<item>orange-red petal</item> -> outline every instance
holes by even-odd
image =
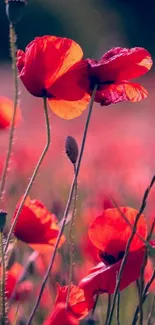
[[[61,76],[70,69],[71,66],[80,61],[83,55],[83,52],[81,48],[77,43],[70,39],[46,35],[48,36],[39,37],[35,38],[31,43],[29,43],[24,52],[20,50],[17,53],[17,63],[19,75],[25,86],[30,93],[35,96],[42,97],[45,93],[45,91],[48,96],[52,95],[49,90],[54,82]]]
[[[117,47],[113,48],[103,55],[99,61],[88,59],[89,66],[90,66],[89,70],[90,76],[96,77],[100,82],[104,82],[109,81],[113,82],[133,79],[141,76],[148,72],[152,65],[152,61],[150,53],[146,49],[138,47],[132,48],[131,49],[125,48]]]
[[[99,89],[96,94],[95,101],[100,103],[103,106],[105,106],[123,101],[127,101],[128,100],[133,102],[137,102],[147,97],[148,93],[146,89],[140,85],[135,83],[129,83],[125,82],[120,84],[114,83],[110,85],[105,85],[100,87],[100,91]]]
[[[31,200],[28,196],[25,202],[14,230],[15,236],[19,239],[25,242],[30,245],[34,249],[40,252],[45,252],[46,250],[53,249],[56,240],[59,232],[59,228],[56,224],[56,216],[49,212],[43,204],[37,200]],[[65,239],[63,235],[61,238],[60,245],[62,245]],[[18,203],[13,219],[15,218],[18,208],[19,204]]]
[[[0,97],[0,129],[4,129],[10,126],[12,121],[13,116],[14,106],[13,101],[5,97]],[[17,107],[16,112],[15,124],[18,125],[18,124],[21,120],[21,112],[19,107]]]
[[[87,109],[88,104],[90,97],[88,94],[85,94],[83,98],[79,100],[73,101],[68,101],[56,99],[55,98],[51,99],[48,100],[49,105],[53,112],[58,116],[64,119],[71,120],[69,119],[73,119],[81,115],[85,109]]]
[[[92,297],[96,294],[104,293],[108,293],[113,294],[115,289],[117,276],[119,271],[122,260],[112,265],[108,266],[106,266],[103,262],[99,263],[96,267],[90,270],[90,274],[81,280],[79,287],[83,289],[85,293],[86,298],[88,297]],[[144,257],[144,252],[145,252],[144,248],[140,249],[140,250],[132,252],[129,253],[126,262],[122,275],[119,290],[121,291],[137,279],[140,275],[140,273]]]
[[[133,226],[135,219],[138,212],[137,210],[129,207],[120,207],[120,213],[117,208],[110,209],[104,210],[103,214],[95,219],[91,225],[88,233],[90,239],[95,246],[103,252],[111,255],[117,259],[120,252],[124,252],[126,247],[127,242],[131,234],[132,230],[128,223],[123,219],[122,212]],[[137,227],[137,233],[145,239],[147,235],[147,228],[146,221],[143,214],[141,215],[138,222]],[[141,241],[136,234],[131,242],[130,251],[136,251],[144,245],[142,239]]]
[[[70,291],[68,303],[68,307],[69,309],[77,319],[80,319],[88,315],[88,312],[92,309],[94,304],[94,300],[92,298],[86,300],[83,289],[79,288],[79,287],[72,284],[71,283],[70,290]],[[58,292],[56,302],[56,304],[66,302],[67,296],[68,286],[61,287],[58,283]]]

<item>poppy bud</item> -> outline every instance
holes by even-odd
[[[65,146],[66,153],[71,162],[74,164],[76,163],[78,155],[78,146],[76,141],[74,137],[70,136],[69,135],[66,139]]]
[[[6,212],[2,210],[0,210],[0,227],[1,231],[4,229],[6,221],[7,212]]]
[[[24,8],[27,3],[27,1],[25,0],[6,0],[6,13],[9,21],[13,24],[17,24],[21,19],[23,15]]]

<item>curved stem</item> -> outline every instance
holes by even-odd
[[[76,213],[76,209],[77,191],[77,182],[76,180],[74,194],[74,199],[72,215],[69,228],[69,235],[68,233],[69,241],[69,252],[70,258],[69,275],[68,286],[66,302],[66,310],[68,307],[69,297],[71,285],[72,280],[73,262],[74,244],[72,240],[72,231],[73,225],[75,218]],[[76,164],[74,164],[74,175],[76,172]]]
[[[8,148],[6,158],[5,164],[3,169],[0,187],[0,202],[1,202],[5,185],[6,178],[12,149],[14,135],[15,125],[15,121],[17,108],[18,98],[18,74],[16,64],[16,47],[15,43],[16,41],[16,37],[14,28],[12,24],[10,24],[10,50],[12,61],[13,78],[14,82],[14,104],[13,115],[11,123],[10,131]]]
[[[3,246],[3,231],[4,230],[0,229],[0,242],[1,258],[2,262],[1,266],[2,270],[1,277],[1,325],[5,325],[6,323],[6,305],[5,288],[6,273],[5,266],[5,256]]]
[[[17,222],[23,206],[31,188],[34,181],[37,175],[39,169],[46,154],[48,150],[50,143],[50,126],[48,113],[47,102],[46,97],[43,98],[44,104],[44,110],[46,125],[47,137],[47,141],[45,146],[40,157],[32,175],[32,176],[28,185],[21,201],[15,218],[10,229],[6,242],[5,249],[5,253],[7,249],[13,232]]]
[[[53,265],[57,251],[61,237],[63,233],[68,214],[72,200],[74,189],[77,179],[79,172],[84,151],[88,128],[92,112],[93,105],[97,88],[97,85],[95,85],[92,95],[89,105],[88,110],[88,114],[83,135],[81,147],[77,164],[77,167],[76,172],[73,179],[69,194],[68,199],[64,213],[62,222],[61,226],[55,245],[52,257],[46,273],[41,286],[39,294],[37,298],[36,302],[29,319],[26,325],[30,325],[32,320],[39,305],[45,286],[50,272],[53,266]]]

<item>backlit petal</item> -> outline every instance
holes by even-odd
[[[120,252],[124,252],[126,247],[127,242],[131,234],[132,230],[128,223],[124,219],[121,213],[122,212],[133,226],[138,211],[135,209],[127,207],[121,207],[119,212],[117,208],[105,210],[102,215],[97,217],[93,222],[89,229],[89,235],[90,239],[95,246],[102,251],[113,256],[117,259]],[[141,215],[137,225],[137,233],[146,239],[147,232],[147,228],[146,221],[143,215]],[[138,249],[144,245],[136,234],[133,239],[130,247],[130,251],[134,251]]]
[[[147,90],[139,84],[125,82],[121,84],[112,84],[108,86],[108,85],[101,87],[100,86],[100,90],[98,90],[96,94],[95,101],[100,103],[103,106],[105,106],[128,100],[133,102],[137,102],[141,100],[146,98],[148,94]]]
[[[53,36],[45,36],[36,38],[30,43],[29,43],[24,52],[20,50],[17,53],[17,64],[20,77],[28,91],[35,96],[43,97],[45,90],[48,94],[48,90],[51,86],[55,80],[65,73],[68,69],[82,58],[83,54],[81,47],[75,42],[70,39]]]
[[[81,115],[84,110],[87,109],[88,104],[90,97],[90,96],[86,94],[81,100],[75,101],[69,101],[54,99],[49,99],[48,102],[50,107],[55,114],[61,118],[69,120],[77,117]]]
[[[139,77],[149,71],[152,65],[152,61],[151,56],[149,52],[143,48],[137,47],[129,49],[125,48],[116,47],[111,49],[111,50],[104,54],[102,58],[98,61],[89,59],[88,62],[90,66],[90,76],[94,76],[103,82],[110,81],[117,82],[125,80],[128,80]]]

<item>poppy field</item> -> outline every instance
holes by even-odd
[[[21,46],[22,30],[20,24],[24,18],[28,27],[29,22],[26,13],[30,2],[26,0],[5,0],[3,6],[3,14],[6,20],[8,40],[9,62],[0,61],[0,138],[0,271],[0,325],[7,325],[133,325],[155,325],[155,142],[155,129],[153,52],[141,42],[130,46],[115,43],[106,50],[101,46],[100,55],[87,54],[79,41],[66,34],[37,33]]]

